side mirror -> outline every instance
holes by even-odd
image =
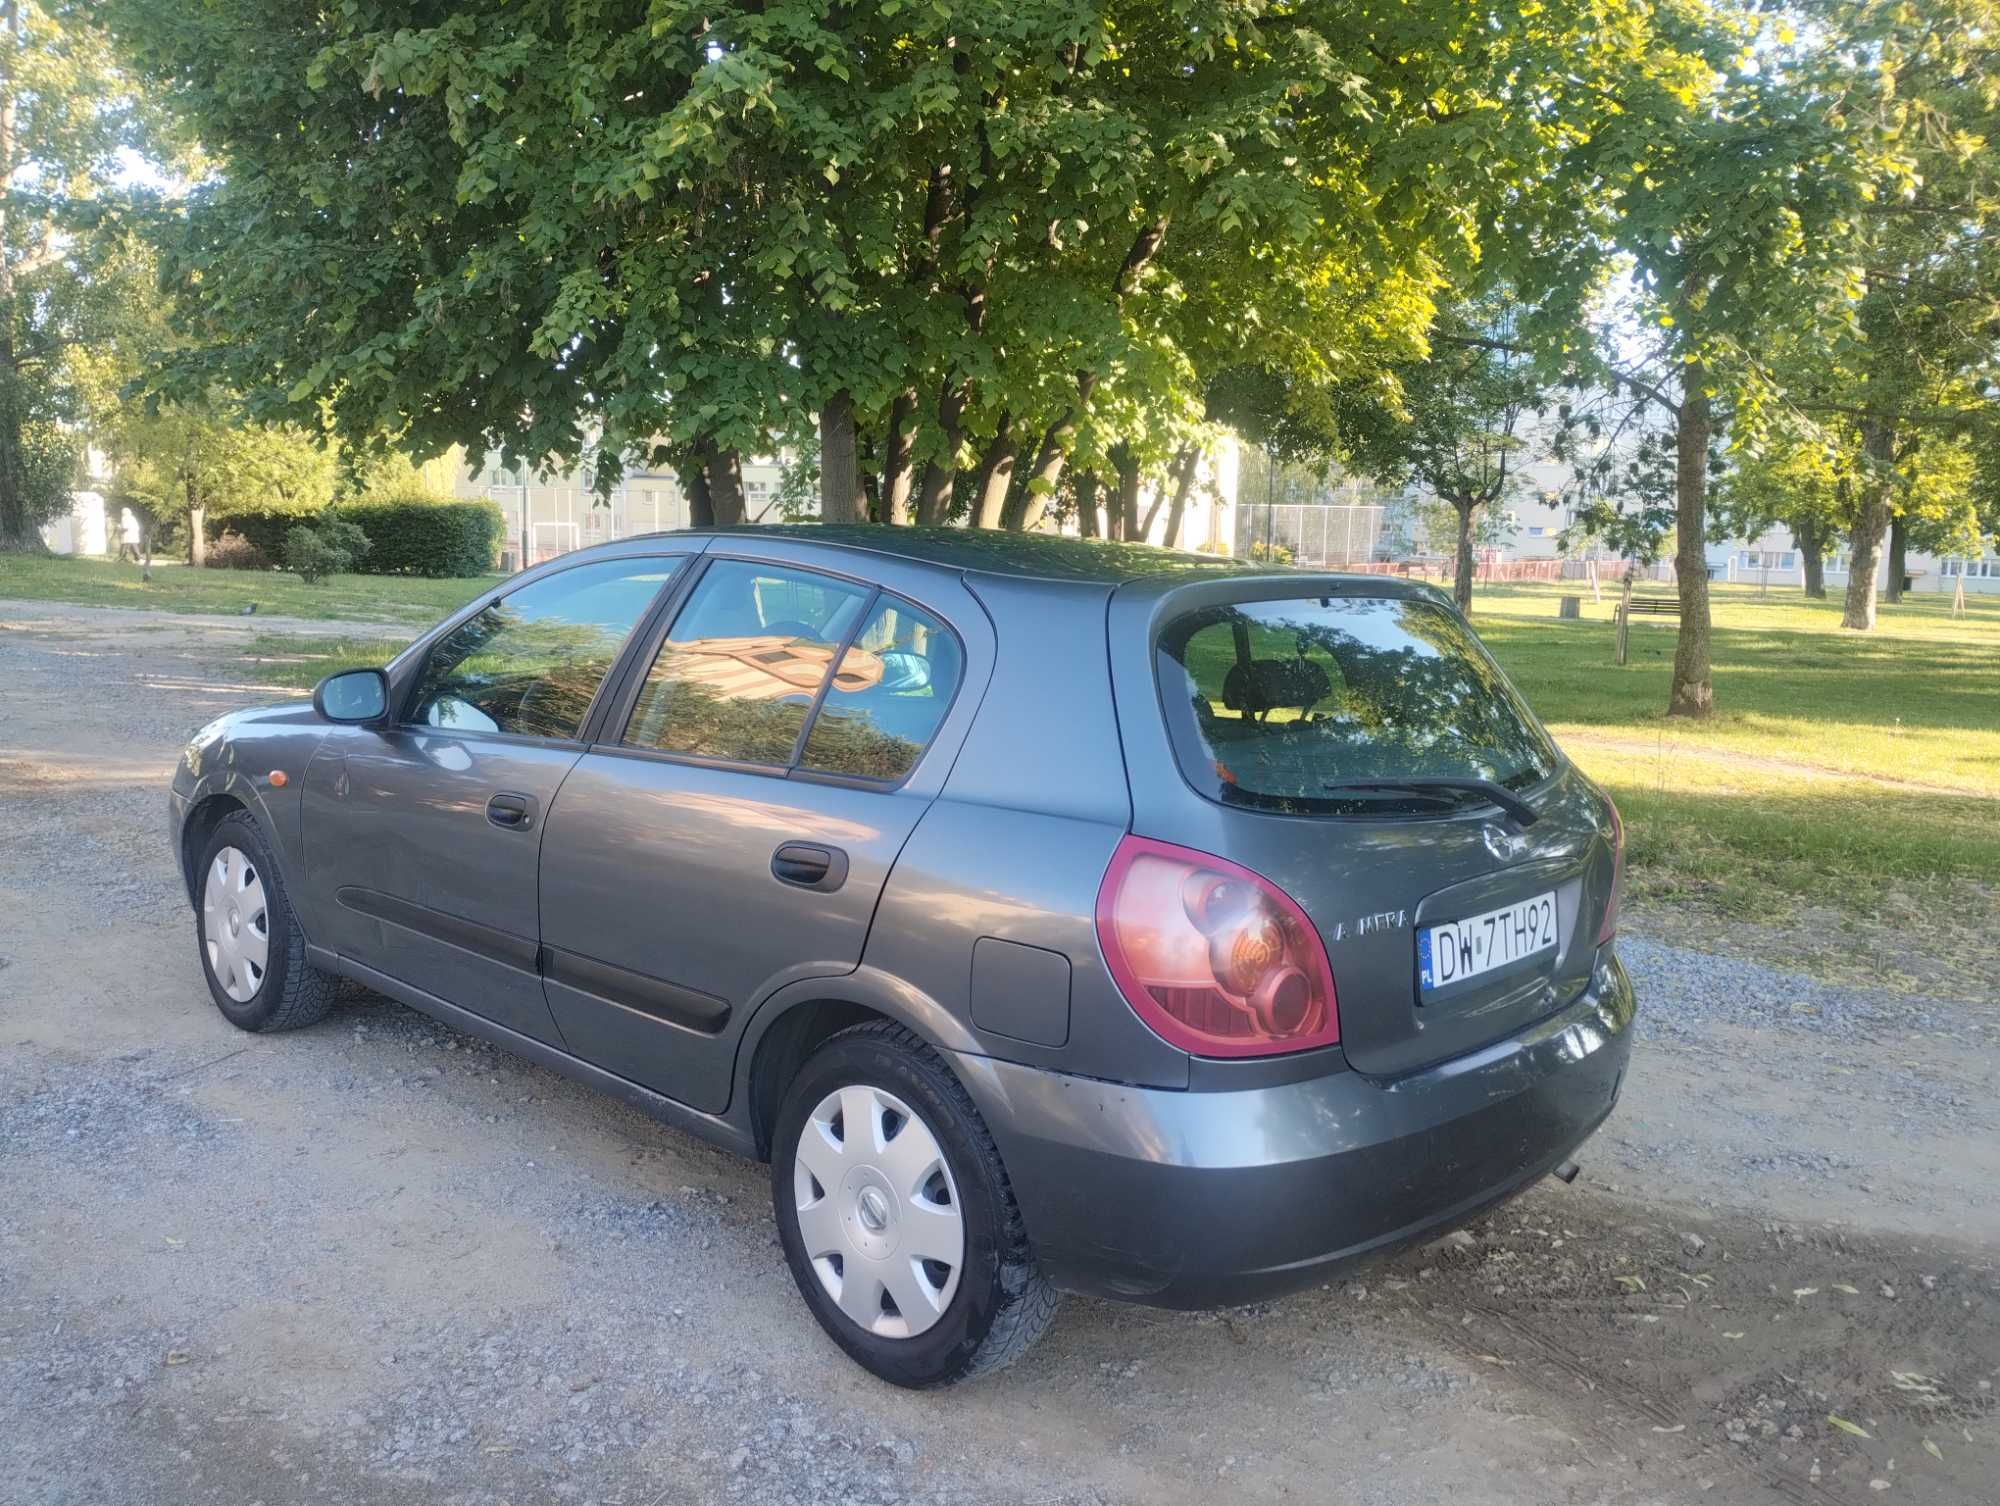
[[[328,721],[345,724],[366,724],[385,717],[388,706],[388,679],[383,669],[367,668],[336,673],[321,681],[314,691],[313,702],[315,712]]]

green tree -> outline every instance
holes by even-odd
[[[1755,539],[1774,526],[1785,526],[1801,554],[1804,595],[1821,600],[1826,596],[1824,569],[1826,554],[1839,543],[1852,511],[1851,498],[1855,479],[1850,454],[1839,447],[1799,441],[1784,423],[1770,428],[1759,443],[1738,457],[1737,463],[1716,492],[1715,531]]]
[[[1434,295],[1477,265],[1581,263],[1562,232],[1600,183],[1556,168],[1620,109],[1629,74],[1679,68],[1639,0],[1562,0],[1495,11],[1438,6],[1359,9],[1337,0],[1138,0],[846,5],[812,0],[606,0],[583,11],[554,0],[474,0],[448,8],[371,0],[305,13],[278,0],[103,0],[133,59],[223,162],[171,241],[170,276],[205,335],[176,365],[181,383],[243,390],[258,415],[308,422],[326,405],[345,434],[396,433],[422,454],[456,443],[529,465],[593,456],[606,485],[629,454],[679,467],[699,516],[741,517],[740,457],[814,438],[821,515],[1033,526],[1051,505],[1073,505],[1072,463],[1106,479],[1124,532],[1136,476],[1187,476],[1216,379],[1247,359],[1307,399],[1385,359],[1419,359]]]
[[[1889,551],[1887,599],[1900,600],[1906,543],[1914,535],[1937,547],[1965,546],[1979,534],[1972,482],[1976,452],[2000,424],[2000,165],[1992,145],[2000,127],[2000,66],[1993,49],[2000,8],[1990,0],[1942,0],[1920,12],[1890,2],[1861,5],[1845,17],[1850,42],[1862,63],[1884,80],[1883,121],[1892,131],[1898,159],[1858,219],[1851,276],[1852,324],[1829,341],[1784,338],[1770,354],[1774,378],[1788,390],[1790,419],[1774,437],[1775,464],[1814,472],[1852,546],[1842,626],[1865,631],[1875,626],[1881,556]]]
[[[99,347],[112,335],[131,287],[132,260],[122,235],[105,224],[120,149],[140,140],[140,114],[104,36],[73,3],[0,0],[0,550],[40,550],[40,525],[66,508],[84,432],[109,395]]]
[[[102,436],[114,464],[113,501],[132,508],[155,529],[175,524],[184,529],[189,562],[202,565],[206,557],[205,523],[209,513],[234,508],[263,508],[308,515],[321,511],[334,496],[336,457],[317,435],[300,427],[261,423],[249,417],[238,401],[218,389],[193,402],[133,400]]]
[[[1454,596],[1462,612],[1471,610],[1475,542],[1480,521],[1517,486],[1534,419],[1545,407],[1543,380],[1530,350],[1520,343],[1522,319],[1505,292],[1498,292],[1452,309],[1438,323],[1429,360],[1392,369],[1392,381],[1363,388],[1342,405],[1338,423],[1352,466],[1388,486],[1415,481],[1451,509],[1455,519]]]
[[[1615,181],[1599,233],[1631,266],[1630,292],[1595,345],[1594,370],[1609,403],[1624,409],[1605,429],[1638,434],[1661,420],[1673,431],[1675,463],[1674,535],[1680,619],[1668,714],[1706,717],[1713,707],[1706,555],[1712,450],[1725,424],[1738,444],[1755,437],[1778,395],[1766,359],[1768,343],[1785,330],[1802,340],[1826,338],[1852,321],[1848,292],[1858,229],[1865,206],[1899,169],[1893,150],[1893,82],[1859,60],[1830,15],[1798,34],[1784,21],[1752,12],[1687,11],[1665,13],[1686,54],[1704,59],[1705,75],[1693,81],[1644,75],[1626,97],[1627,111],[1565,166]],[[1571,415],[1602,423],[1601,405],[1582,404]]]

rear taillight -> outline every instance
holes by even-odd
[[[1625,842],[1622,819],[1615,805],[1606,797],[1612,820],[1614,857],[1611,889],[1596,944],[1602,946],[1612,939],[1617,929],[1620,899],[1623,882],[1624,852]]]
[[[1129,835],[1119,843],[1096,900],[1096,930],[1111,973],[1128,1002],[1152,1030],[1177,1047],[1201,1056],[1238,1057],[1297,1051],[1336,1043],[1340,1037],[1334,984],[1323,943],[1305,914],[1287,894],[1251,870],[1199,851]]]

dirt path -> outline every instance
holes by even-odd
[[[772,1233],[764,1172],[388,1003],[356,998],[318,1029],[268,1040],[232,1032],[207,1001],[163,838],[164,771],[189,728],[254,696],[224,678],[233,626],[108,633],[100,623],[29,626],[0,610],[0,1390],[0,1502],[676,1503],[681,1502],[1138,1503],[1727,1502],[1991,1501],[1999,1473],[2000,1287],[1994,1020],[1973,1007],[1823,984],[1635,940],[1627,947],[1647,1012],[1627,1098],[1571,1189],[1547,1183],[1461,1237],[1276,1304],[1195,1317],[1071,1300],[1044,1346],[1002,1377],[938,1397],[894,1392],[846,1365],[798,1304]]]

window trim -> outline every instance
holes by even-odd
[[[586,722],[590,752],[784,780],[829,784],[880,793],[899,791],[915,777],[947,723],[970,676],[971,661],[963,635],[945,613],[905,592],[889,589],[858,574],[814,563],[711,550],[704,553],[665,602],[656,604],[654,620],[643,624],[645,641],[631,640],[616,700],[605,703],[595,725]],[[719,561],[747,564],[771,571],[819,575],[867,592],[861,609],[841,643],[800,728],[789,762],[783,765],[719,758],[627,743],[623,739],[637,710],[637,700],[672,628],[713,565]],[[959,651],[960,679],[909,769],[895,781],[803,768],[800,761],[833,679],[834,669],[885,596],[923,613],[953,637]]]
[[[589,746],[609,691],[621,682],[634,642],[664,601],[673,597],[688,573],[687,561],[696,557],[683,550],[622,554],[576,562],[517,583],[479,599],[470,610],[453,617],[418,644],[406,683],[401,687],[399,712],[390,726],[395,731],[461,738],[498,739],[514,744],[558,748]],[[529,733],[438,727],[411,718],[430,658],[445,638],[518,592],[585,567],[649,560],[669,560],[677,563],[623,638],[609,668],[601,679],[576,733],[567,739]]]
[[[874,586],[863,601],[860,609],[829,661],[827,671],[807,710],[795,740],[791,755],[785,767],[787,775],[800,767],[811,732],[830,691],[832,684],[855,640],[874,612],[883,594],[880,586]]]

